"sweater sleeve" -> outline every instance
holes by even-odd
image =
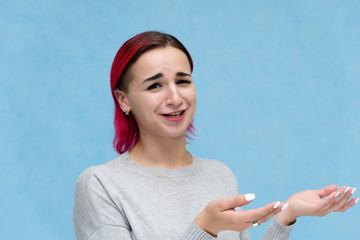
[[[230,231],[225,231],[219,232],[219,236],[215,237],[206,232],[199,227],[193,222],[182,237],[181,240],[220,240],[225,239],[223,240],[233,239],[246,240],[250,240],[250,238],[249,234],[247,230],[240,232],[232,232],[231,236],[228,235]]]
[[[77,240],[111,240],[116,239],[131,240],[131,229],[120,208],[116,205],[107,192],[102,183],[91,169],[88,169],[83,172],[78,179],[75,189],[75,200],[73,212],[73,224]]]
[[[285,240],[289,239],[290,234],[293,228],[295,223],[294,223],[289,226],[285,226],[280,224],[275,216],[271,223],[270,224],[262,239],[265,240],[271,240],[275,239],[280,240]]]
[[[181,240],[214,240],[219,239],[215,237],[206,232],[199,227],[193,222],[192,223],[185,233],[182,237]]]

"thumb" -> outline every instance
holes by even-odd
[[[331,185],[327,186],[323,188],[318,190],[318,193],[321,198],[325,197],[329,195],[333,192],[337,190],[340,187],[337,185]]]
[[[249,203],[253,200],[255,199],[255,194],[251,193],[246,194],[238,195],[237,196],[230,198],[225,199],[221,199],[220,207],[220,211],[226,211],[224,210],[234,209],[234,208],[243,206]]]

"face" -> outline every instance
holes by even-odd
[[[190,65],[186,55],[180,50],[176,48],[168,46],[163,48],[157,48],[144,53],[130,68],[130,74],[131,79],[126,93],[117,90],[116,94],[119,104],[123,111],[131,111],[137,122],[140,133],[140,139],[147,136],[163,138],[185,138],[185,134],[186,130],[194,116],[196,107],[196,93],[194,84],[192,80]]]

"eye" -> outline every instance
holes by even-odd
[[[179,80],[178,79],[177,84],[183,85],[187,85],[192,83],[190,82],[192,81],[188,80],[182,79],[184,80]]]
[[[152,90],[158,88],[160,88],[162,86],[158,83],[154,83],[150,85],[147,89],[148,90]]]

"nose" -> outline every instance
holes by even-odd
[[[183,100],[180,93],[178,88],[175,86],[169,86],[167,93],[166,101],[166,105],[177,107],[181,106]]]

